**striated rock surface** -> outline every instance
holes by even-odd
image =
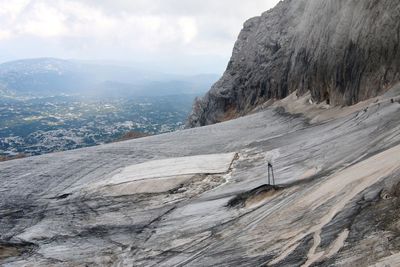
[[[324,106],[309,103],[310,97],[297,98],[293,95],[257,113],[223,123],[138,139],[71,151],[0,162],[0,266],[257,266],[400,266],[400,84],[384,95],[350,107],[328,109]],[[267,185],[267,160],[273,163],[276,186]],[[283,109],[295,110],[297,114],[286,113]]]
[[[382,93],[400,79],[400,2],[391,0],[283,0],[274,8],[257,17],[251,19],[246,22],[234,47],[231,59],[223,76],[204,97],[197,99],[187,123],[188,127],[202,126],[228,120],[250,112],[256,107],[270,99],[282,99],[296,90],[299,96],[311,91],[312,100],[318,102],[326,101],[332,105],[351,105]]]

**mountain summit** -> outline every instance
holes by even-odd
[[[249,113],[256,107],[271,99],[282,99],[295,91],[299,96],[310,92],[314,102],[326,102],[331,105],[351,105],[363,100],[379,95],[400,79],[400,2],[391,0],[286,0],[280,2],[276,7],[246,22],[234,47],[232,57],[224,74],[220,79],[203,98],[197,99],[187,124],[188,128],[216,123]]]

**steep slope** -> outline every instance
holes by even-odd
[[[283,0],[274,8],[257,17],[251,19],[246,22],[234,47],[232,57],[224,74],[205,96],[195,102],[192,113],[187,123],[188,127],[201,126],[223,121],[248,113],[256,107],[270,99],[282,99],[296,90],[299,96],[310,91],[314,102],[326,101],[332,105],[351,105],[363,100],[379,95],[400,79],[400,2],[389,0]]]
[[[0,265],[9,266],[256,266],[264,265],[271,266],[398,266],[400,255],[400,115],[400,86],[396,86],[385,95],[351,107],[327,109],[323,106],[309,103],[310,96],[298,98],[294,94],[256,114],[214,125],[95,147],[16,160],[0,163]],[[266,185],[267,159],[272,159],[277,186]],[[298,114],[285,113],[283,107]]]

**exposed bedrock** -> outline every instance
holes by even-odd
[[[276,7],[246,22],[234,47],[231,59],[224,74],[205,96],[196,100],[191,114],[187,123],[188,127],[202,126],[228,120],[248,113],[256,107],[270,99],[280,99],[297,90],[298,96],[310,91],[314,102],[326,101],[332,105],[351,105],[363,100],[379,95],[400,79],[400,2],[391,0],[286,0],[280,2]]]

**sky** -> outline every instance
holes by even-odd
[[[279,0],[120,0],[0,0],[0,62],[27,58],[46,57],[107,62],[117,62],[121,64],[133,64],[169,73],[223,73],[231,54],[233,46],[245,20],[258,15],[276,5]]]

